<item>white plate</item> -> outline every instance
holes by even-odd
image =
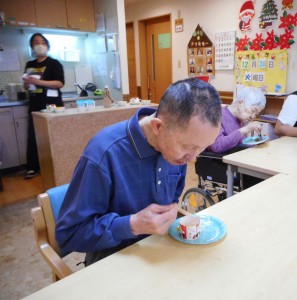
[[[242,142],[242,144],[249,146],[252,146],[264,143],[265,142],[269,139],[268,138],[267,136],[261,136],[263,137],[257,136],[252,136],[254,137],[249,137],[245,138]],[[257,139],[258,139],[261,138],[261,140],[257,141]]]
[[[47,109],[43,109],[39,112],[49,113],[53,113],[55,111],[48,111]]]

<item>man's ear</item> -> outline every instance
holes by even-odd
[[[162,120],[158,118],[152,118],[150,122],[151,129],[154,134],[155,135],[159,135],[160,131],[162,127]]]

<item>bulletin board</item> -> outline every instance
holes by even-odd
[[[278,50],[251,51],[238,51],[235,55],[235,84],[242,84],[246,86],[261,87],[266,93],[277,94],[281,94],[285,93],[286,89],[287,67],[287,49]]]
[[[191,38],[188,44],[187,54],[188,66],[188,73],[190,77],[209,76],[214,75],[215,71],[215,63],[214,56],[215,50],[212,43],[203,30],[198,23],[198,25],[193,33]]]
[[[214,69],[214,47],[210,47],[204,48],[200,47],[202,48],[188,48],[188,71],[190,76],[203,76],[207,75],[214,74],[215,70]]]

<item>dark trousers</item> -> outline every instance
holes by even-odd
[[[31,114],[29,114],[28,134],[27,155],[27,169],[30,170],[38,171],[40,169],[39,162],[37,146],[34,126],[33,119]]]
[[[108,249],[104,249],[99,251],[86,253],[85,260],[84,262],[85,266],[88,266],[94,263],[111,255],[135,243],[147,237],[149,235],[142,235],[140,236],[134,240],[127,241],[120,245],[116,247]]]

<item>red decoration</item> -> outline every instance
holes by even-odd
[[[255,38],[248,38],[245,34],[245,38],[236,38],[236,51],[240,51],[253,50],[257,51],[262,50],[272,50],[277,48],[282,49],[289,49],[294,42],[294,30],[297,25],[297,13],[293,14],[289,13],[288,15],[287,11],[284,11],[282,16],[280,16],[280,24],[278,28],[283,28],[284,33],[277,36],[273,30],[266,32],[266,37],[262,36],[262,33],[258,34],[257,32]],[[287,0],[286,3],[290,3]],[[284,0],[283,3],[284,6]]]
[[[261,50],[264,48],[265,44],[264,40],[262,36],[262,33],[258,34],[256,32],[256,37],[257,38],[253,39],[252,44],[250,48],[250,50],[256,50],[254,51]]]
[[[251,28],[251,24],[250,24],[252,19],[255,15],[254,5],[253,0],[248,0],[244,2],[240,9],[239,18],[241,20],[239,24],[239,29],[242,31],[249,31]]]
[[[280,23],[279,28],[286,28],[292,30],[290,29],[294,29],[294,26],[297,26],[297,12],[294,16],[291,14],[287,14],[287,13],[285,10],[282,17],[280,17],[281,25]]]
[[[265,45],[263,49],[266,50],[271,50],[277,48],[276,40],[275,39],[276,36],[273,29],[271,32],[267,32],[267,36],[265,40]]]
[[[236,42],[237,51],[243,51],[248,50],[248,45],[247,47],[249,39],[245,34],[245,37],[240,39],[238,39],[237,37]]]
[[[282,3],[283,7],[282,5],[282,10],[283,10],[288,7],[290,10],[293,9],[293,0],[283,0]]]
[[[294,43],[294,40],[291,40],[295,37],[292,35],[292,31],[291,31],[287,29],[285,29],[285,33],[281,35],[280,36],[280,49],[286,49],[290,48],[290,45]]]

